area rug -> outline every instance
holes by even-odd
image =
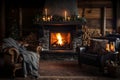
[[[40,75],[39,79],[34,79],[29,76],[25,78],[23,77],[15,77],[14,80],[118,80],[120,79],[120,77],[114,77],[106,76],[102,74],[101,73],[97,67],[92,66],[88,65],[84,65],[84,63],[82,66],[78,65],[78,62],[76,61],[70,60],[72,61],[61,61],[57,60],[59,61],[55,60],[54,61],[48,60],[41,60],[40,63],[40,67],[39,71]],[[4,78],[6,79],[0,79],[1,80],[12,80],[14,79],[8,79]]]

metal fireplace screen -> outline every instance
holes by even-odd
[[[71,33],[69,32],[51,32],[50,35],[50,49],[55,50],[70,50],[71,48]]]

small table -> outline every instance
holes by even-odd
[[[119,52],[114,52],[110,54],[112,54],[112,55],[111,59],[107,62],[106,68],[107,72],[110,76],[117,76],[117,72],[119,71],[120,66],[118,65],[119,61],[118,58],[119,60]]]

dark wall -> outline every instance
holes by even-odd
[[[77,1],[78,0],[68,0],[70,1],[66,0],[46,0],[45,7],[46,8],[48,9],[48,15],[55,15],[64,16],[64,12],[67,11],[67,14],[68,16],[73,15],[78,15]]]
[[[22,34],[22,35],[27,34],[28,34],[33,31],[34,33],[35,31],[35,29],[33,27],[33,20],[36,14],[41,13],[42,13],[44,5],[45,0],[6,0],[6,4],[5,2],[6,6],[6,36],[8,36],[10,34],[18,34],[20,35],[19,31],[23,33]],[[21,14],[22,16],[22,24],[20,24],[20,13],[23,13]],[[20,9],[21,7],[21,11]],[[18,33],[16,33],[17,31]],[[17,35],[13,35],[15,36]]]
[[[36,28],[34,28],[34,23],[33,25],[35,16],[36,15],[39,13],[39,9],[35,8],[23,8],[22,11],[22,23],[23,21],[22,25],[23,23],[22,27],[23,35],[27,35],[32,32],[35,32],[36,30]]]
[[[4,0],[0,0],[0,33],[1,31],[0,35],[0,39],[2,39],[5,35],[5,1]]]
[[[2,27],[1,20],[2,22],[1,16],[2,18],[2,12],[1,14],[2,10],[2,1],[0,1],[0,32],[1,32]],[[0,33],[0,38],[1,40],[2,35]]]
[[[10,17],[11,19],[11,13],[9,13],[13,10],[15,11],[15,15],[14,15],[17,20],[17,24],[20,28],[19,19],[19,8],[22,8],[22,29],[23,35],[25,34],[29,34],[30,32],[34,32],[38,29],[34,28],[33,21],[34,18],[36,14],[40,14],[43,13],[45,2],[46,0],[6,0],[6,4],[5,2],[6,7],[6,31],[8,35],[10,33],[7,31],[8,29],[9,31],[8,26],[12,24],[9,19]],[[93,27],[101,27],[101,26],[97,24],[101,24],[99,22],[99,18],[96,22],[96,19],[92,18],[95,19],[92,21],[97,23],[95,24],[96,25],[92,24],[91,20],[93,19],[89,20],[89,19],[87,20],[89,25]],[[115,17],[113,20],[114,27],[115,25],[116,27],[116,21],[117,23],[116,18],[118,17]],[[114,11],[115,9],[115,12],[116,12],[116,7],[117,6],[115,6]],[[111,21],[110,19],[108,22],[108,25]],[[62,0],[57,0],[61,2]],[[51,1],[52,0],[47,0],[47,1]],[[116,15],[116,13],[113,14],[115,14],[114,16],[116,16]],[[117,2],[114,4],[115,5],[116,5]],[[56,6],[58,6],[57,3]],[[16,14],[17,16],[17,17],[15,16]],[[118,1],[120,0],[116,0]],[[87,8],[89,8],[88,6]],[[1,11],[0,13],[1,15]],[[91,14],[90,12],[89,14]],[[0,1],[1,3],[1,0]],[[66,0],[63,0],[64,1]]]
[[[113,10],[113,17],[114,15],[113,20],[113,25],[115,30],[120,33],[120,1],[118,0],[114,0],[116,1],[112,0],[112,2],[113,6],[112,4]]]

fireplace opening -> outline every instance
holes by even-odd
[[[71,44],[71,33],[69,32],[51,32],[50,35],[50,49],[55,50],[68,50],[72,49]]]

